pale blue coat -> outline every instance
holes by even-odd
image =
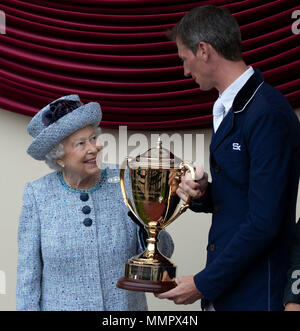
[[[92,189],[85,191],[71,189],[65,184],[60,173],[54,172],[26,185],[24,193],[22,210],[20,218],[18,236],[17,310],[147,310],[146,298],[144,293],[117,289],[116,284],[119,278],[123,276],[125,262],[132,257],[143,251],[139,237],[137,225],[127,216],[128,210],[123,201],[119,182],[114,182],[113,178],[119,175],[119,170],[107,169],[102,170],[101,182]],[[160,250],[167,256],[171,256],[173,249],[173,243],[171,237],[165,232],[161,232]],[[88,201],[82,201],[80,197],[82,193],[87,193]]]

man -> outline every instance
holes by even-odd
[[[185,200],[188,194],[192,197],[190,208],[196,212],[213,212],[212,223],[208,240],[206,268],[193,276],[187,276],[177,279],[178,286],[174,289],[158,295],[159,298],[167,298],[178,304],[190,304],[201,298],[204,309],[225,310],[283,310],[283,293],[288,265],[288,253],[291,234],[295,225],[295,210],[299,178],[300,160],[300,126],[299,121],[287,101],[276,89],[265,83],[259,70],[247,66],[242,58],[240,29],[236,21],[227,10],[213,6],[201,6],[188,12],[171,32],[171,39],[177,43],[179,57],[182,58],[185,76],[191,75],[204,91],[215,87],[220,93],[213,109],[214,131],[210,147],[210,166],[212,182],[208,183],[206,173],[199,182],[183,179],[176,193]]]

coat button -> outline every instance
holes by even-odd
[[[217,165],[215,165],[214,168],[215,173],[220,173],[220,169],[221,170],[219,166]]]
[[[214,244],[210,244],[208,248],[210,250],[208,251],[214,252],[216,250],[216,246]]]
[[[88,214],[92,211],[91,210],[90,206],[86,206],[88,205],[84,206],[82,209],[82,211],[84,214]]]
[[[80,195],[80,199],[85,202],[88,201],[89,197],[88,193],[81,193]]]
[[[214,208],[214,212],[219,212],[220,210],[220,205],[215,205]]]
[[[93,219],[87,218],[85,220],[84,218],[83,224],[87,227],[91,226],[93,221],[91,220]]]

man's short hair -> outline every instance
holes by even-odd
[[[176,41],[178,39],[196,55],[198,48],[198,46],[201,41],[209,43],[217,52],[225,58],[232,61],[237,61],[242,59],[241,40],[241,34],[239,26],[235,19],[227,9],[210,5],[194,8],[185,15],[173,28],[168,35],[171,40]]]

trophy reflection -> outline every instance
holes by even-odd
[[[185,204],[179,205],[180,200],[176,193],[177,188],[181,177],[187,170],[191,172],[192,179],[195,178],[194,170],[191,165],[182,161],[170,152],[162,147],[161,139],[159,138],[156,147],[149,150],[143,154],[138,156],[131,160],[125,160],[120,170],[121,188],[125,203],[131,211],[145,227],[148,233],[147,246],[146,250],[140,255],[132,258],[125,264],[125,276],[119,279],[117,287],[128,290],[159,293],[167,291],[175,287],[176,267],[171,261],[160,252],[157,246],[159,232],[170,224],[184,212],[188,208],[189,198]],[[131,187],[132,203],[127,195],[125,185],[125,170],[127,164],[129,171],[129,176]]]

